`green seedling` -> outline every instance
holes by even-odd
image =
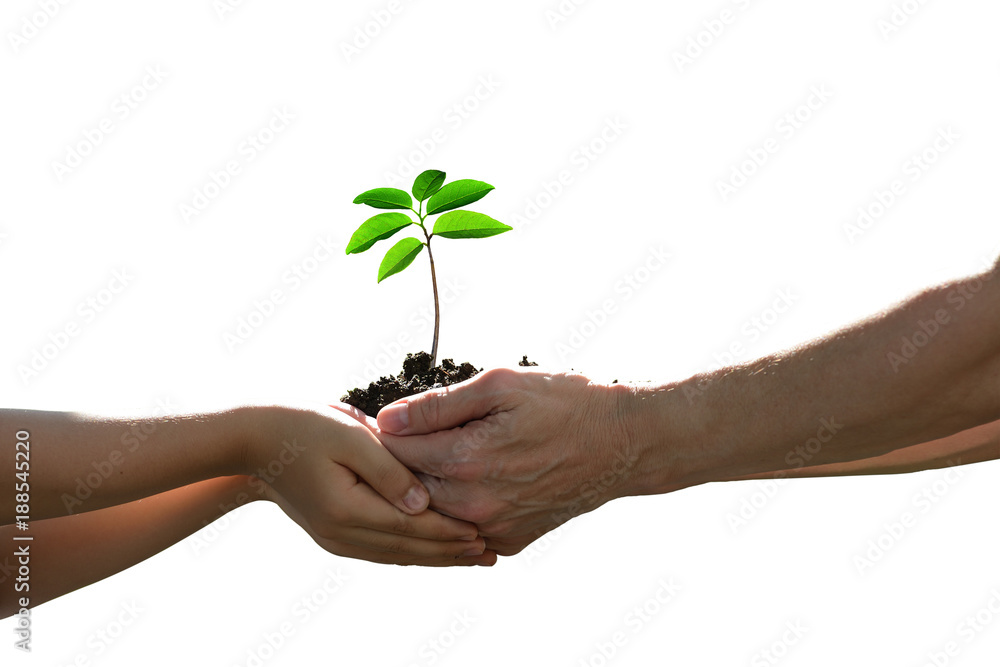
[[[440,324],[440,311],[435,268],[431,245],[432,238],[436,236],[455,239],[482,238],[496,235],[511,230],[509,226],[481,213],[458,209],[484,198],[494,187],[484,182],[466,179],[445,184],[446,173],[436,170],[428,170],[417,176],[411,190],[419,208],[414,209],[410,194],[397,188],[378,188],[364,192],[353,200],[355,204],[364,204],[379,209],[411,210],[419,219],[415,221],[407,214],[395,212],[380,213],[366,220],[353,235],[346,249],[346,254],[362,253],[379,241],[389,238],[411,225],[419,225],[425,240],[411,237],[402,239],[390,248],[378,269],[378,282],[406,269],[426,246],[429,259],[435,311],[435,318],[431,366],[436,366]],[[425,225],[427,217],[441,213],[430,232]]]

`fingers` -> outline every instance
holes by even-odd
[[[367,549],[411,558],[451,559],[480,556],[486,551],[485,539],[479,538],[473,541],[454,541],[446,542],[398,535],[365,528],[355,528],[344,531],[337,541],[343,542]]]
[[[351,495],[345,500],[354,511],[348,522],[336,529],[335,541],[366,550],[384,554],[384,559],[377,562],[405,562],[417,564],[454,564],[455,559],[471,559],[469,564],[478,564],[486,549],[485,540],[479,537],[476,526],[429,511],[413,516],[400,512],[366,485],[360,484],[351,489]]]
[[[485,472],[483,452],[489,452],[506,442],[509,437],[509,420],[504,419],[509,413],[490,414],[483,418],[452,429],[421,435],[400,436],[380,431],[376,436],[385,447],[401,462],[413,471],[438,477],[468,480],[480,479]]]
[[[440,477],[446,477],[444,469],[454,459],[456,451],[461,449],[464,437],[461,429],[458,428],[426,435],[401,436],[380,432],[377,437],[387,450],[406,467],[417,472]]]
[[[349,416],[370,429],[373,433],[377,431],[377,424],[374,418],[369,416],[360,409],[345,403],[335,403],[328,406]]]
[[[281,495],[274,491],[273,499],[286,514],[297,523],[324,549],[337,555],[388,564],[436,566],[450,566],[493,565],[498,557],[490,550],[483,551],[486,542],[476,536],[476,526],[427,511],[415,517],[400,512],[365,484],[357,484],[351,492],[355,496],[344,501],[354,511],[348,511],[336,524],[315,528],[309,525],[298,511]],[[368,503],[372,503],[382,510],[382,517],[373,522],[393,532],[385,532],[371,528],[372,516]],[[464,555],[473,552],[479,555]]]
[[[319,545],[328,551],[337,555],[383,564],[408,565],[415,565],[428,567],[471,566],[493,566],[497,561],[497,553],[488,550],[479,556],[460,557],[446,556],[414,556],[406,554],[395,554],[388,552],[365,548],[350,544],[325,542],[317,541]]]
[[[384,498],[401,510],[409,514],[418,514],[427,508],[429,501],[429,493],[412,473],[398,460],[370,433],[363,438],[359,438],[358,445],[346,449],[343,463],[362,478]]]
[[[388,503],[370,488],[360,483],[352,489],[347,500],[350,515],[346,523],[353,527],[365,528],[392,535],[404,536],[437,541],[465,541],[467,546],[478,540],[478,528],[474,524],[445,516],[435,511],[425,511],[418,515],[404,514]]]
[[[453,428],[485,416],[494,410],[509,377],[517,372],[510,369],[494,369],[459,384],[432,390],[400,400],[382,409],[377,416],[378,427],[383,431],[400,435],[425,434]]]

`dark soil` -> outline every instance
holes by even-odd
[[[432,389],[459,383],[473,377],[482,371],[467,362],[457,365],[450,359],[443,359],[439,365],[432,368],[430,353],[420,352],[415,354],[409,353],[403,363],[403,370],[398,376],[383,376],[378,381],[370,383],[367,389],[357,388],[348,391],[347,395],[340,400],[359,409],[372,418],[385,406],[397,400]],[[518,366],[537,366],[537,363],[529,361],[524,355]]]

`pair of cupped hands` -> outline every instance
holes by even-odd
[[[499,555],[514,555],[543,534],[574,517],[624,493],[629,444],[621,413],[624,387],[594,384],[581,375],[499,368],[482,373],[465,382],[396,401],[373,418],[348,405],[268,408],[254,429],[258,435],[245,454],[248,471],[267,471],[269,462],[287,460],[288,442],[296,442],[298,454],[276,476],[260,475],[253,480],[265,498],[276,503],[324,549],[338,555],[381,563],[434,566],[495,564]]]

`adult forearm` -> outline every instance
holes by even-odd
[[[33,548],[30,590],[14,592],[14,577],[7,577],[0,607],[0,619],[17,613],[19,599],[26,596],[33,607],[113,575],[145,560],[185,538],[234,509],[262,497],[246,476],[233,476],[207,480],[135,501],[87,513],[32,522],[30,526]],[[16,532],[14,525],[0,526],[0,540],[8,543]]]
[[[798,458],[813,466],[879,457],[901,448],[941,438],[1000,419],[1000,287],[996,268],[977,276],[928,289],[889,310],[793,350],[665,386],[636,390],[632,409],[642,458],[635,493],[663,492],[708,481],[734,478],[790,468]]]
[[[135,419],[94,416],[77,413],[22,410],[0,410],[0,439],[3,453],[3,479],[0,483],[0,524],[14,523],[17,505],[28,506],[33,521],[109,507],[207,479],[244,473],[243,449],[247,439],[249,409],[236,409],[225,412]],[[23,503],[24,495],[17,496],[15,491],[24,489],[24,480],[28,483],[29,503]],[[30,448],[17,445],[18,440],[28,440]]]
[[[852,461],[814,465],[798,465],[805,460],[795,460],[795,467],[734,477],[730,481],[776,478],[799,478],[833,476],[890,474],[900,474],[982,462],[1000,459],[1000,421],[994,421],[942,438],[898,449],[880,456]]]

